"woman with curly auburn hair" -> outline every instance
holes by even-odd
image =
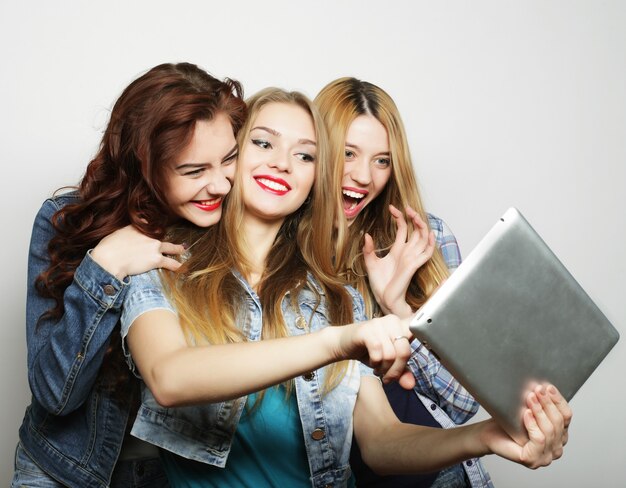
[[[119,324],[122,303],[132,276],[156,268],[177,269],[181,264],[172,257],[182,253],[185,246],[163,241],[168,226],[182,222],[188,228],[211,226],[220,219],[222,200],[231,187],[237,153],[236,135],[245,120],[246,110],[240,84],[228,79],[221,81],[191,63],[157,65],[131,83],[115,103],[99,149],[76,190],[46,199],[35,219],[29,253],[27,303],[28,378],[33,398],[21,425],[12,486],[84,486],[97,487],[168,486],[154,448],[127,435],[138,404],[139,383],[128,373],[120,345]]]
[[[341,190],[344,218],[338,221],[338,248],[336,264],[340,273],[363,294],[369,317],[391,312],[404,317],[419,307],[460,263],[461,257],[455,237],[442,220],[426,212],[421,200],[414,172],[404,127],[396,105],[386,92],[374,84],[354,78],[346,77],[332,81],[321,90],[315,100],[329,131],[337,188]],[[412,390],[405,390],[396,383],[384,385],[385,393],[396,414],[402,421],[434,427],[453,427],[466,421],[478,411],[478,404],[427,349],[414,339],[409,367],[415,373],[416,387]],[[356,443],[353,448],[351,463],[359,486],[394,487],[490,487],[492,482],[477,458],[441,471],[413,476],[378,476],[365,466]],[[413,228],[410,238],[404,216],[398,209],[406,210]]]

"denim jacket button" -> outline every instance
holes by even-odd
[[[313,380],[315,376],[315,373],[312,371],[307,373],[302,376],[303,379],[308,382]]]
[[[313,439],[318,441],[324,439],[325,435],[325,431],[323,429],[319,428],[316,428],[311,434],[311,436]]]
[[[297,328],[302,330],[306,328],[306,321],[303,316],[298,316],[296,319],[295,324]]]
[[[469,467],[471,467],[473,464],[472,460],[468,460],[467,462],[466,460],[466,465]]]
[[[109,284],[108,284],[103,287],[103,289],[104,293],[109,296],[111,296],[115,295],[116,291],[114,286]]]

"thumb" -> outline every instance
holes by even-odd
[[[372,237],[367,233],[365,233],[364,238],[364,244],[362,249],[363,251],[364,257],[366,260],[371,257],[374,253],[374,245]]]
[[[414,376],[412,372],[407,369],[402,374],[398,380],[398,382],[403,389],[408,390],[413,389],[416,385],[416,381]]]

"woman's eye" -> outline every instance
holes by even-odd
[[[262,149],[267,149],[272,147],[270,143],[268,141],[261,139],[252,139],[252,143],[259,147],[264,148]]]
[[[385,168],[390,166],[391,162],[390,158],[377,158],[375,161],[376,165],[380,166],[385,167]]]
[[[201,168],[194,170],[183,173],[184,176],[191,176],[191,177],[195,176],[199,176],[204,170],[204,168]]]
[[[222,166],[226,166],[231,164],[237,160],[238,154],[239,153],[234,153],[234,154],[228,157],[222,161]]]
[[[355,155],[353,151],[349,150],[345,150],[345,157],[346,159],[350,159],[354,157]]]
[[[297,153],[296,156],[301,160],[305,162],[314,162],[315,160],[315,156],[307,153]]]

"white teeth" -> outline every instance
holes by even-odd
[[[365,197],[366,195],[364,194],[349,190],[343,189],[342,191],[344,195],[356,199],[361,199]]]
[[[219,201],[221,200],[218,198],[216,199],[199,201],[200,204],[204,206],[208,206],[213,205]]]
[[[278,191],[288,191],[288,189],[286,186],[276,182],[275,181],[263,178],[259,178],[256,180],[260,182],[264,185],[270,188],[271,189]]]
[[[350,207],[349,210],[352,210],[356,208],[357,204],[357,202],[353,202]]]

